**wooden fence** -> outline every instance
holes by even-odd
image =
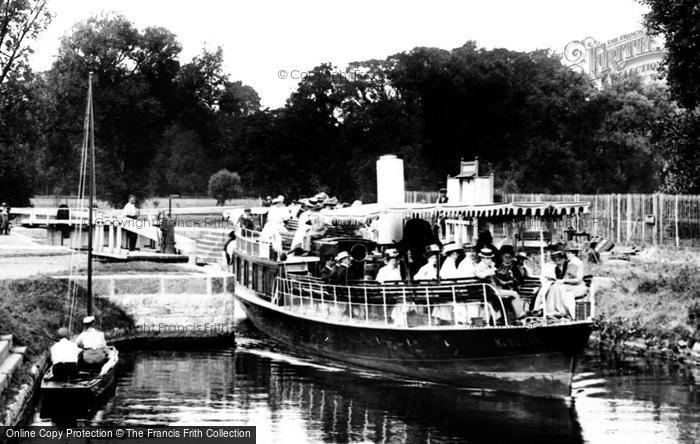
[[[523,201],[585,201],[591,204],[589,213],[562,222],[595,236],[601,236],[611,240],[619,246],[635,246],[654,245],[672,247],[700,247],[700,195],[638,194],[604,194],[594,195],[572,194],[507,194],[502,196],[504,202]]]

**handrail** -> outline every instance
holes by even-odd
[[[287,311],[301,312],[314,317],[340,319],[351,324],[375,324],[387,326],[393,322],[405,327],[423,326],[428,327],[439,327],[465,325],[471,325],[478,318],[489,322],[491,315],[489,307],[493,298],[497,296],[496,288],[487,283],[470,282],[461,284],[433,285],[409,285],[401,286],[381,285],[373,286],[351,285],[334,285],[300,279],[290,274],[290,277],[276,277],[272,303]],[[500,309],[505,318],[505,309],[499,297]],[[408,313],[415,313],[412,321],[408,321]],[[507,318],[504,323],[508,327]]]

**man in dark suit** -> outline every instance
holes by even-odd
[[[349,277],[349,270],[352,259],[351,255],[346,251],[341,251],[335,258],[337,265],[333,274],[331,277],[331,283],[337,285],[347,285]]]
[[[324,283],[330,283],[333,275],[335,271],[335,263],[334,258],[331,254],[327,254],[324,259],[324,266],[321,270],[319,274]]]

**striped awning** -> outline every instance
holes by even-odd
[[[332,210],[324,210],[317,214],[327,223],[367,224],[385,214],[402,215],[406,218],[419,218],[426,219],[434,217],[443,217],[452,219],[469,218],[485,219],[500,218],[559,218],[563,216],[588,213],[590,202],[513,202],[507,203],[476,205],[446,204],[413,204],[387,205],[371,204]]]

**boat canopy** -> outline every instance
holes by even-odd
[[[406,218],[422,218],[443,217],[453,219],[476,218],[481,219],[506,218],[504,219],[537,218],[545,219],[587,213],[591,203],[580,201],[578,202],[517,202],[474,205],[452,204],[403,204],[391,205],[369,204],[353,207],[329,210],[324,210],[316,214],[327,223],[338,224],[367,224],[385,214],[389,215],[402,216]]]

